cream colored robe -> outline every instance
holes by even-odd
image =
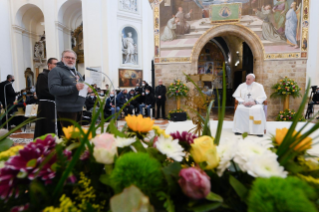
[[[267,98],[263,87],[260,83],[253,82],[249,87],[246,83],[242,83],[236,90],[233,96],[239,103],[239,104],[235,113],[234,120],[233,132],[243,133],[247,132],[248,134],[263,135],[266,128],[266,119],[263,107],[263,103]],[[243,103],[248,102],[252,102],[256,102],[256,105],[249,107],[244,106]]]

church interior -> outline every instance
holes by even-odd
[[[0,108],[0,207],[5,211],[54,211],[54,208],[67,211],[154,211],[211,211],[215,209],[222,211],[276,211],[274,205],[283,204],[287,211],[302,211],[285,202],[272,203],[273,209],[256,201],[257,179],[283,179],[294,178],[305,182],[304,190],[310,186],[314,193],[301,200],[296,197],[291,201],[300,201],[313,211],[319,211],[317,195],[319,160],[319,148],[317,144],[319,135],[319,28],[316,23],[319,19],[319,0],[93,0],[0,0]],[[149,169],[143,177],[152,176],[151,167],[161,167],[159,172],[165,176],[165,191],[146,183],[141,185],[139,180],[125,181],[125,177],[134,178],[139,167],[126,175],[122,173],[123,183],[116,179],[122,157],[132,153],[148,155],[146,161],[157,160]],[[45,142],[53,138],[55,150],[51,152],[56,163],[49,158],[45,162],[39,158],[36,166],[34,160],[24,161],[19,170],[12,168],[12,158],[22,157],[25,149],[36,147],[40,137]],[[199,170],[198,177],[211,183],[224,182],[226,187],[210,188],[203,192],[183,175],[183,171],[188,169]],[[81,186],[68,190],[75,179],[82,183],[89,179],[95,191],[94,198],[81,196]],[[39,169],[49,164],[48,173],[28,171],[39,165]],[[120,195],[128,201],[141,204],[118,205]],[[33,195],[41,194],[47,198],[37,205]],[[44,181],[46,185],[54,185],[50,194],[42,190]],[[5,181],[10,180],[9,186],[21,184],[22,189],[5,187]],[[131,161],[122,159],[122,168],[136,159],[132,156]],[[14,192],[19,196],[17,204],[11,199]],[[102,182],[105,192],[97,189]],[[267,191],[275,199],[279,198],[271,191]],[[196,148],[210,149],[203,151],[196,152]],[[221,190],[233,187],[228,193]],[[42,158],[47,158],[49,153],[43,153]],[[40,184],[39,191],[32,187]],[[177,193],[182,195],[181,199],[176,198]],[[79,168],[81,164],[88,169]],[[69,206],[62,205],[69,201]],[[82,162],[89,158],[90,162]]]

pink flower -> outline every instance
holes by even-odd
[[[191,167],[191,168],[182,169],[179,174],[180,178],[178,182],[184,193],[187,196],[194,199],[200,199],[204,198],[209,194],[211,187],[210,179],[208,175],[203,171],[196,168]]]
[[[11,212],[16,212],[25,211],[29,208],[29,204],[25,204],[27,205],[17,206],[13,207],[11,210]]]
[[[197,136],[193,134],[186,131],[185,131],[181,133],[180,133],[177,131],[176,133],[172,133],[170,134],[173,139],[173,140],[177,139],[179,140],[179,144],[182,145],[187,151],[190,147],[190,144],[193,144],[193,141],[196,137],[197,139]]]
[[[114,161],[114,157],[117,153],[117,147],[114,136],[111,134],[105,133],[95,137],[92,141],[95,147],[94,148],[93,156],[98,163],[107,164],[112,164]]]

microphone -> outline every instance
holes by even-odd
[[[87,70],[95,72],[100,72],[97,70],[92,68],[86,67],[86,71]]]

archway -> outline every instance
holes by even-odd
[[[191,74],[195,74],[198,69],[198,59],[202,50],[206,44],[216,37],[229,36],[233,36],[237,37],[241,39],[248,45],[252,52],[254,60],[253,63],[253,69],[256,76],[256,80],[263,84],[263,79],[262,75],[263,71],[264,51],[263,45],[257,35],[247,28],[241,25],[237,24],[226,24],[222,25],[218,25],[213,27],[203,34],[198,40],[194,46],[192,51],[191,60]]]
[[[234,102],[232,95],[238,85],[245,81],[245,78],[248,73],[254,73],[256,76],[256,80],[262,83],[262,66],[264,54],[262,45],[260,42],[259,38],[248,29],[240,25],[232,24],[213,27],[204,34],[202,36],[194,46],[192,56],[192,70],[197,70],[197,73],[202,74],[213,74],[216,79],[212,82],[205,82],[203,90],[213,89],[213,93],[215,94],[215,101],[214,108],[217,109],[217,97],[216,92],[218,92],[220,97],[222,96],[222,67],[225,62],[226,72],[227,95],[226,104],[226,113],[233,114]]]
[[[76,52],[78,56],[77,65],[77,70],[83,75],[85,72],[84,67],[84,51],[83,36],[82,13],[82,0],[68,0],[59,8],[58,17],[58,21],[57,25],[59,42],[59,58],[61,54],[65,49],[72,49]]]
[[[28,3],[19,8],[15,16],[13,28],[14,30],[14,55],[15,77],[17,85],[16,89],[21,89],[28,88],[28,86],[35,86],[36,76],[32,76],[32,84],[27,85],[23,72],[30,67],[33,73],[39,73],[39,68],[42,64],[46,64],[45,39],[44,15],[41,9],[35,5]]]

